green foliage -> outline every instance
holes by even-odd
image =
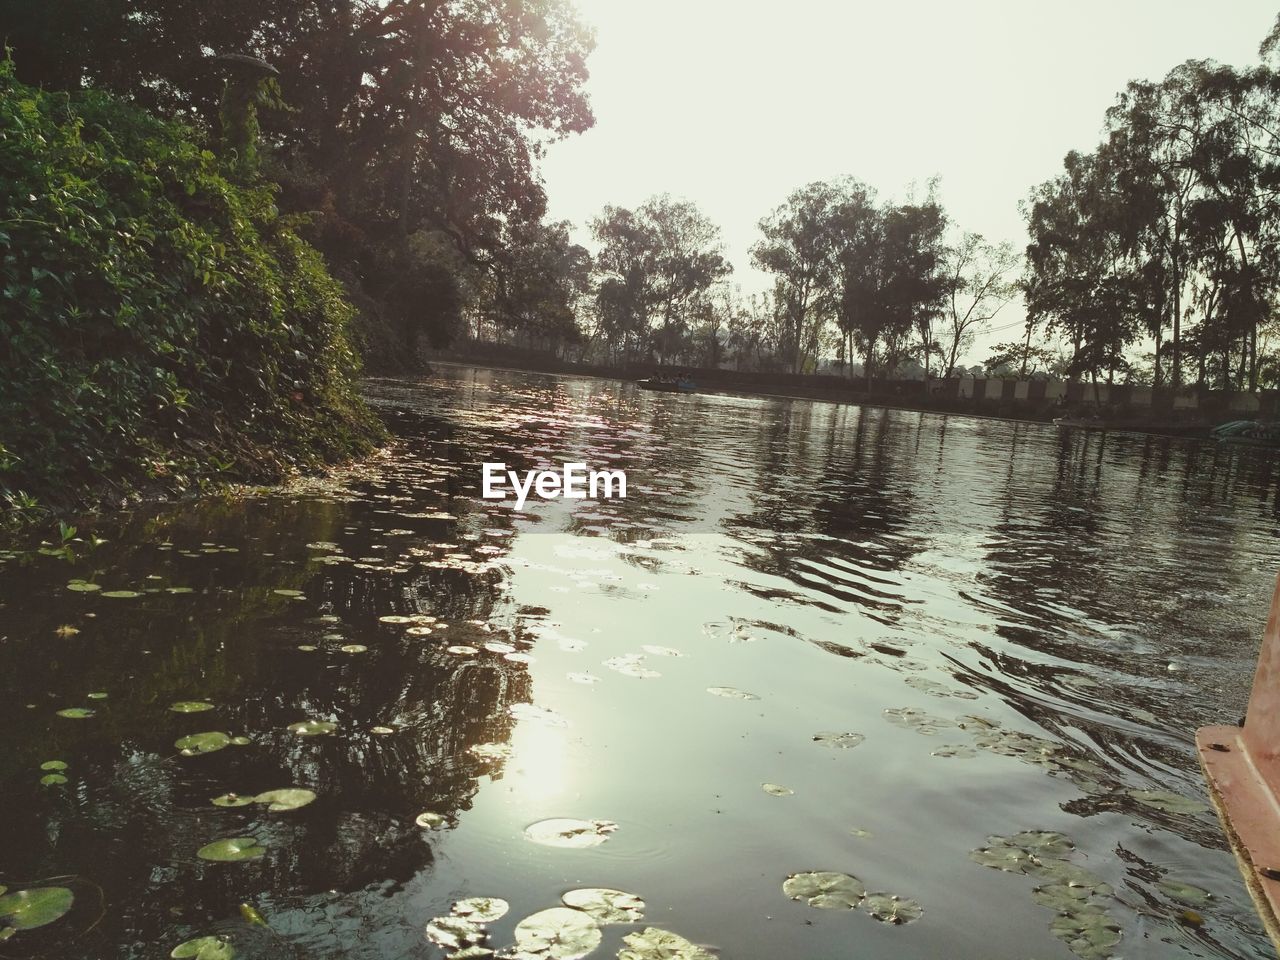
[[[270,189],[236,187],[217,158],[197,144],[187,127],[162,121],[101,92],[47,93],[20,84],[7,61],[0,68],[0,425],[0,497],[17,504],[28,490],[54,502],[72,503],[112,486],[184,489],[218,472],[233,478],[270,479],[287,470],[347,456],[366,445],[373,423],[352,390],[357,363],[344,331],[353,311],[319,257],[277,214]]]

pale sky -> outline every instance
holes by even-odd
[[[750,269],[748,249],[757,238],[756,223],[795,188],[815,180],[851,174],[875,188],[882,197],[902,198],[911,183],[941,177],[941,200],[959,226],[1024,247],[1025,233],[1017,205],[1034,185],[1056,174],[1066,151],[1096,146],[1107,108],[1129,79],[1158,79],[1184,60],[1206,58],[1236,65],[1256,63],[1258,45],[1274,23],[1280,4],[1258,0],[1069,0],[880,0],[575,0],[584,20],[598,31],[587,87],[598,121],[592,130],[551,146],[543,164],[551,217],[580,225],[579,240],[592,247],[584,225],[608,203],[632,207],[663,191],[692,200],[722,228],[727,252],[745,292],[764,289],[767,280]],[[995,327],[1020,324],[1021,310],[1015,303],[997,318]],[[1017,329],[996,331],[992,340],[1008,339]]]

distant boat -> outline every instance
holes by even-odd
[[[1063,417],[1052,420],[1056,426],[1066,428],[1074,428],[1094,430],[1106,430],[1106,423],[1099,418]]]
[[[1239,420],[1222,424],[1214,428],[1211,432],[1212,437],[1223,443],[1270,447],[1280,447],[1280,423],[1267,423],[1250,420]]]
[[[642,389],[657,391],[690,393],[695,392],[697,388],[694,382],[686,379],[674,380],[675,381],[650,378],[635,381],[637,385]]]

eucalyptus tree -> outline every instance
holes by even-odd
[[[964,232],[942,252],[947,297],[944,309],[942,356],[944,363],[943,378],[952,377],[961,356],[971,349],[978,334],[986,330],[992,320],[1016,297],[1018,290],[1013,274],[1021,260],[1010,242],[992,244],[976,233]]]
[[[822,329],[833,314],[835,297],[836,251],[839,243],[837,222],[854,197],[870,197],[867,188],[851,179],[813,182],[797,190],[758,224],[763,238],[751,248],[752,264],[774,276],[773,300],[780,323],[778,348],[791,372],[802,372],[807,360],[814,360]]]
[[[719,228],[700,212],[694,203],[663,195],[652,198],[634,211],[609,205],[592,223],[593,234],[600,248],[596,258],[601,322],[608,328],[607,339],[621,343],[626,361],[647,356],[651,350],[664,362],[683,355],[692,326],[705,311],[710,291],[730,274],[732,267],[724,257]]]
[[[947,297],[948,279],[944,267],[943,239],[947,221],[941,206],[932,195],[923,202],[878,207],[866,190],[851,195],[838,211],[836,235],[834,300],[837,323],[851,345],[862,355],[868,387],[876,371],[888,376],[912,351],[912,336],[918,336],[927,376],[934,347],[933,330]]]

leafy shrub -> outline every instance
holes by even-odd
[[[345,332],[353,310],[320,258],[276,212],[271,187],[233,184],[222,161],[199,146],[188,128],[163,121],[102,92],[46,93],[18,83],[8,62],[0,63],[0,495],[14,502],[21,491],[66,504],[100,494],[108,487],[180,489],[215,474],[238,479],[272,479],[293,467],[309,467],[351,455],[366,447],[376,427],[353,390],[358,364]]]

